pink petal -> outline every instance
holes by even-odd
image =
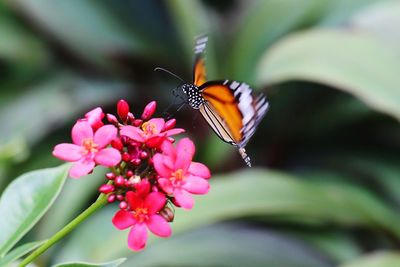
[[[161,148],[161,149],[164,154],[169,156],[175,160],[176,151],[175,150],[172,143],[170,141],[166,140],[162,143]]]
[[[163,237],[168,237],[170,236],[172,232],[171,228],[169,224],[162,216],[158,215],[155,214],[155,215],[150,216],[149,220],[146,223],[147,226],[151,232],[158,236]]]
[[[169,179],[164,178],[160,178],[156,181],[158,181],[158,183],[162,190],[168,194],[172,194],[173,193],[173,189],[174,189],[172,185],[169,180]]]
[[[203,178],[207,179],[211,177],[211,174],[207,166],[201,163],[196,162],[192,162],[189,167],[188,172],[194,175],[195,176],[199,176]]]
[[[145,207],[147,207],[150,215],[154,214],[159,211],[164,207],[166,202],[166,198],[165,195],[159,192],[153,192],[148,195],[147,196],[145,200]]]
[[[82,158],[82,153],[81,155],[82,147],[74,144],[70,144],[64,143],[63,144],[59,144],[55,146],[53,151],[53,155],[58,158],[65,161],[77,161]]]
[[[112,218],[112,222],[115,227],[120,230],[126,229],[127,228],[135,224],[136,222],[136,221],[130,212],[129,212],[125,210],[119,210],[119,211],[115,213],[114,217]]]
[[[185,179],[185,184],[181,187],[183,188],[189,192],[193,194],[204,194],[208,193],[210,187],[208,181],[200,177],[194,176],[190,176]]]
[[[150,120],[149,119],[148,123],[154,125],[155,127],[154,131],[156,135],[157,134],[160,133],[162,130],[164,126],[165,122],[165,120],[161,118],[154,118]]]
[[[121,153],[117,150],[113,148],[107,148],[100,150],[95,156],[95,162],[100,165],[108,167],[116,166],[121,160]]]
[[[187,210],[192,209],[192,208],[194,204],[194,200],[190,193],[184,190],[175,190],[174,193],[175,201],[183,208]]]
[[[94,130],[96,130],[102,126],[103,126],[102,119],[104,118],[104,114],[101,108],[99,107],[98,107],[94,109],[85,114],[85,117]]]
[[[139,224],[135,224],[131,229],[128,238],[128,247],[135,251],[138,251],[144,248],[146,244],[148,236],[147,230],[145,224],[141,223]]]
[[[167,157],[160,154],[156,154],[155,156],[154,154],[153,161],[154,167],[157,172],[159,176],[164,177],[169,177],[171,173],[171,170],[165,166],[164,161],[164,159]]]
[[[94,143],[95,143],[100,147],[98,148],[102,148],[108,145],[111,141],[117,137],[117,128],[113,125],[106,125],[99,128],[94,135]]]
[[[179,134],[185,132],[185,130],[181,128],[177,128],[173,129],[163,132],[166,133],[166,136],[170,136]]]
[[[126,194],[126,199],[128,204],[131,208],[132,209],[141,208],[139,207],[144,207],[144,202],[143,198],[140,197],[140,195],[135,193],[131,191],[128,191]]]
[[[129,126],[122,126],[120,129],[120,135],[129,137],[129,138],[142,143],[145,141],[144,136],[144,132],[137,127],[132,126],[128,125]]]
[[[183,138],[178,142],[176,152],[177,157],[175,163],[174,168],[177,169],[181,169],[185,172],[189,167],[195,151],[195,148],[193,142],[188,138]]]
[[[78,145],[82,145],[82,144],[85,138],[86,139],[93,138],[93,130],[90,124],[86,121],[81,120],[76,122],[72,129],[72,139],[74,143],[74,144]]]
[[[87,160],[85,159],[74,163],[70,170],[69,171],[69,175],[73,178],[80,178],[80,177],[88,174],[92,171],[95,166],[95,162],[92,160]]]

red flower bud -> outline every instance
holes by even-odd
[[[116,197],[115,194],[111,194],[113,195],[109,195],[107,199],[108,202],[110,203],[114,202]]]
[[[176,123],[176,119],[173,118],[173,119],[168,120],[165,124],[163,130],[164,131],[170,130],[171,129],[175,127]]]
[[[123,153],[122,154],[122,160],[126,162],[130,161],[131,159],[131,157],[129,153],[125,152]]]
[[[125,201],[121,201],[119,205],[120,209],[125,210],[128,206],[128,205]]]
[[[148,153],[146,151],[142,151],[140,154],[140,158],[143,159],[147,158],[148,157]]]
[[[144,109],[144,110],[141,117],[143,120],[147,120],[151,118],[151,117],[154,113],[156,109],[156,101],[151,101],[153,102],[148,103]]]
[[[139,127],[143,122],[143,120],[137,119],[135,121],[134,119],[133,125],[137,127]]]
[[[106,117],[109,123],[110,122],[112,124],[117,125],[119,123],[117,117],[112,114],[107,113],[106,116]]]
[[[133,123],[135,119],[134,115],[133,115],[130,111],[127,116],[129,123],[132,124]]]
[[[132,170],[128,170],[126,173],[127,178],[128,177],[132,177],[134,174]]]
[[[117,111],[118,115],[121,119],[121,120],[126,122],[129,111],[129,106],[127,102],[124,100],[122,99],[118,101],[117,106]]]
[[[123,149],[123,144],[120,138],[116,138],[111,141],[111,146],[116,149],[120,151]]]
[[[105,173],[107,174],[105,175],[108,180],[113,180],[115,178],[115,174],[111,172],[107,172],[109,173]]]
[[[104,194],[107,194],[113,192],[115,188],[114,187],[113,185],[109,184],[104,184],[99,187],[99,191]]]
[[[123,176],[117,176],[114,180],[115,185],[118,186],[123,186],[125,184],[125,180]]]
[[[121,194],[117,194],[119,195],[116,195],[117,200],[122,201],[124,200],[124,196]]]
[[[141,159],[137,158],[135,159],[134,159],[130,162],[133,162],[131,163],[137,166],[141,163]]]

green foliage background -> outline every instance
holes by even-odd
[[[116,266],[122,263],[115,258],[124,257],[128,259],[120,266],[270,266],[289,267],[338,266],[393,267],[400,266],[400,33],[400,1],[372,0],[246,0],[202,1],[168,0],[162,1],[15,0],[0,2],[0,193],[16,177],[27,171],[61,164],[50,155],[54,144],[68,141],[73,121],[94,107],[101,106],[108,112],[114,112],[117,99],[126,98],[138,116],[148,100],[157,100],[160,117],[171,101],[171,90],[178,85],[175,79],[152,71],[157,66],[166,67],[190,81],[192,68],[192,48],[194,36],[207,32],[210,38],[207,54],[209,79],[229,78],[247,82],[254,88],[268,96],[271,108],[247,149],[256,168],[247,169],[234,148],[221,142],[195,112],[189,109],[176,115],[179,127],[184,127],[197,146],[196,160],[207,163],[214,172],[210,195],[198,197],[195,208],[189,212],[176,211],[173,237],[168,239],[151,239],[146,250],[139,253],[128,251],[126,244],[127,232],[116,231],[110,223],[116,207],[110,206],[97,213],[57,246],[42,256],[35,264],[41,266],[72,261],[109,262],[101,266]],[[46,214],[19,244],[46,239],[90,204],[96,197],[96,189],[103,181],[103,170],[97,170],[93,175],[80,180],[67,180],[59,197]],[[20,249],[27,252],[39,244],[31,243]]]

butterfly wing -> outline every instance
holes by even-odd
[[[195,53],[195,60],[193,72],[193,85],[194,83],[198,87],[206,82],[206,75],[205,62],[204,53],[208,39],[208,37],[206,36],[201,36],[196,39],[194,51]]]
[[[200,112],[217,135],[224,141],[243,148],[248,142],[262,119],[265,115],[268,109],[268,103],[264,95],[253,96],[251,88],[247,84],[234,81],[211,81],[204,84],[199,88],[205,102],[200,108]]]

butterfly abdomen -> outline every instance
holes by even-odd
[[[187,96],[187,100],[190,106],[195,109],[199,109],[202,104],[204,104],[205,101],[203,97],[200,92],[199,88],[193,84],[185,84],[181,86],[182,90],[186,95]]]

